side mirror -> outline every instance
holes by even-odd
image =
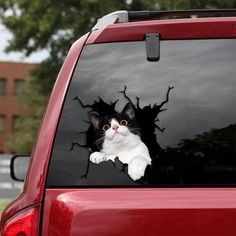
[[[17,155],[12,157],[10,167],[11,178],[14,180],[23,182],[25,179],[27,173],[30,157],[31,156],[19,156]]]

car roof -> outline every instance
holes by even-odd
[[[99,19],[97,24],[93,28],[89,38],[86,43],[87,44],[107,42],[132,41],[144,39],[144,35],[150,33],[159,33],[162,39],[184,39],[197,38],[195,39],[204,38],[236,38],[236,9],[227,9],[225,10],[200,10],[178,11],[159,11],[151,12],[147,11],[135,12],[119,11],[111,13]]]
[[[164,11],[130,11],[122,10],[113,12],[106,15],[101,18],[98,19],[96,24],[95,25],[92,29],[92,31],[99,29],[109,24],[121,23],[139,21],[159,19],[175,19],[192,18],[221,17],[225,17],[236,16],[236,9],[195,9],[193,10],[186,10]]]

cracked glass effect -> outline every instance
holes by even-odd
[[[162,41],[160,61],[156,63],[146,62],[145,53],[145,42],[137,42],[110,43],[85,46],[73,76],[64,106],[56,136],[52,154],[47,182],[48,186],[172,186],[215,186],[236,185],[236,111],[234,104],[236,100],[236,80],[235,75],[236,49],[236,40],[188,40]],[[121,112],[123,108],[129,101],[135,107],[136,120],[139,126],[141,139],[148,148],[153,165],[147,166],[144,177],[134,182],[127,174],[127,166],[116,158],[115,162],[107,161],[96,164],[89,161],[89,155],[95,151],[99,151],[101,147],[95,143],[94,130],[89,120],[89,113],[96,111],[101,116],[111,116]]]
[[[147,105],[142,108],[140,106],[140,98],[136,96],[136,103],[133,102],[131,98],[127,94],[127,86],[124,86],[124,90],[119,91],[127,101],[133,105],[135,113],[135,121],[136,121],[140,131],[138,135],[140,136],[142,141],[148,148],[151,159],[155,164],[155,161],[162,152],[162,150],[160,146],[157,142],[155,131],[157,128],[160,132],[164,132],[165,128],[160,128],[157,123],[159,121],[158,114],[166,110],[163,106],[169,101],[169,96],[170,90],[175,87],[169,87],[166,94],[166,99],[159,104],[156,103]],[[101,97],[91,105],[85,104],[76,96],[73,100],[78,102],[81,107],[87,109],[85,108],[89,108],[88,115],[92,112],[96,112],[102,117],[111,117],[120,113],[115,110],[116,103],[120,100],[118,99],[114,102],[106,103]],[[101,150],[102,144],[97,145],[95,136],[95,132],[93,127],[88,121],[84,121],[90,124],[88,130],[79,133],[85,135],[85,143],[81,144],[77,142],[71,142],[70,151],[74,151],[75,147],[79,147],[88,149],[90,153]],[[88,177],[90,164],[88,160],[86,172],[83,176],[84,178]],[[124,173],[128,173],[126,169],[124,164],[122,169]]]

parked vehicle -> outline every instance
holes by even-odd
[[[73,44],[59,74],[48,105],[30,162],[23,192],[4,212],[1,219],[1,235],[44,235],[56,236],[78,235],[82,236],[141,235],[218,235],[231,236],[236,235],[236,146],[236,10],[195,10],[197,11],[149,12],[137,12],[117,11],[101,18],[92,30]],[[24,179],[24,174],[17,171],[15,162],[26,161],[27,157],[15,157],[12,161],[12,174],[15,179]]]

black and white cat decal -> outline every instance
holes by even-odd
[[[124,164],[128,164],[128,175],[135,181],[139,179],[144,176],[147,165],[151,165],[151,159],[148,148],[142,141],[139,135],[139,129],[135,120],[135,110],[132,103],[128,102],[121,113],[112,116],[104,117],[99,116],[99,114],[95,112],[90,112],[90,120],[94,128],[96,137],[95,143],[100,147],[100,151],[92,152],[89,158],[92,163],[98,164],[104,161],[108,161],[110,160],[114,162],[116,157]]]

